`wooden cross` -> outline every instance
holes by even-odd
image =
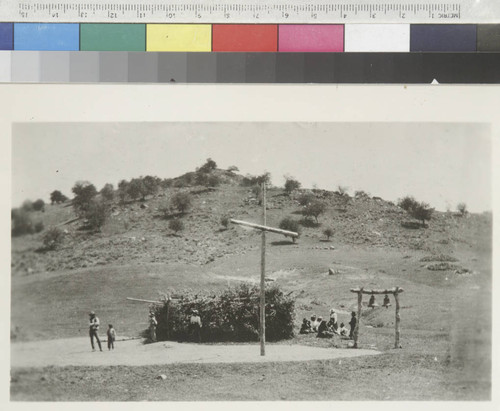
[[[259,329],[260,345],[261,351],[260,349],[261,356],[265,356],[265,262],[266,240],[266,232],[270,232],[284,235],[292,238],[296,238],[300,235],[295,232],[280,229],[266,226],[266,184],[263,182],[262,187],[263,224],[264,225],[260,225],[243,221],[231,219],[230,222],[238,225],[245,226],[260,230],[262,232],[261,259],[260,297],[260,324]]]
[[[405,290],[399,287],[384,290],[378,289],[366,290],[362,287],[361,287],[357,289],[351,289],[350,291],[358,294],[358,316],[354,332],[354,348],[358,347],[359,326],[361,317],[362,297],[363,294],[368,294],[372,295],[377,294],[393,294],[395,299],[396,306],[395,307],[395,348],[401,348],[400,341],[400,307],[398,295]]]

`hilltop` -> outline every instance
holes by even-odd
[[[225,217],[261,223],[262,209],[253,186],[242,186],[245,177],[232,171],[214,169],[209,174],[218,178],[217,187],[208,187],[196,184],[196,172],[188,173],[169,181],[169,187],[161,187],[153,196],[146,196],[144,200],[122,201],[115,197],[110,206],[111,212],[100,232],[90,232],[82,228],[82,221],[77,219],[70,202],[45,206],[45,212],[36,212],[36,218],[43,222],[44,227],[58,226],[65,232],[62,246],[52,251],[41,251],[41,232],[12,239],[12,276],[64,270],[73,270],[98,266],[158,263],[179,263],[204,266],[217,260],[244,254],[260,246],[257,232],[233,226],[223,227],[220,220]],[[288,239],[272,235],[273,245],[292,251],[298,249],[332,249],[345,245],[382,249],[386,248],[407,251],[419,250],[432,254],[452,255],[459,248],[478,246],[486,251],[490,246],[491,216],[470,214],[466,217],[451,213],[435,212],[427,228],[422,228],[401,208],[391,202],[359,192],[355,196],[333,191],[297,189],[287,194],[283,188],[272,187],[267,190],[267,225],[276,226],[288,215],[302,223],[302,235],[295,245]],[[184,222],[184,230],[176,235],[167,227],[171,217],[162,212],[172,197],[178,192],[187,193],[192,199],[191,210],[178,218]],[[325,204],[325,212],[316,221],[304,218],[299,200],[305,194]],[[333,234],[328,242],[323,232],[325,228],[332,228]],[[484,244],[476,244],[479,233],[484,234]],[[410,221],[416,228],[407,228]]]

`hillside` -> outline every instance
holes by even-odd
[[[200,186],[186,186],[192,178],[192,172],[173,180],[172,186],[185,186],[179,188],[168,187],[142,201],[113,202],[111,214],[100,233],[90,233],[82,229],[82,221],[62,224],[75,218],[71,204],[47,205],[44,212],[34,212],[37,219],[43,221],[45,228],[59,224],[65,235],[63,245],[55,251],[41,251],[41,233],[12,238],[12,276],[64,270],[73,270],[98,266],[161,263],[180,263],[194,265],[206,265],[216,260],[244,254],[259,247],[258,232],[230,225],[226,230],[220,223],[222,216],[260,223],[262,210],[250,187],[241,186],[242,176],[216,169],[213,173],[220,177],[222,183],[213,189]],[[274,235],[269,236],[272,244],[293,249],[330,249],[344,245],[360,246],[366,248],[387,248],[404,251],[420,250],[432,254],[453,255],[457,248],[478,247],[488,253],[491,233],[491,217],[484,215],[470,215],[466,218],[450,213],[435,212],[427,228],[412,229],[403,227],[402,223],[412,221],[406,212],[394,204],[377,197],[372,198],[368,196],[346,197],[337,192],[318,190],[296,190],[289,196],[280,188],[270,188],[267,193],[267,224],[276,227],[286,215],[303,221],[302,237],[291,248],[289,239]],[[175,236],[168,227],[169,219],[160,210],[176,192],[187,192],[192,198],[192,209],[180,218],[184,223],[185,229]],[[326,212],[319,217],[319,223],[302,218],[298,197],[307,191],[326,204]],[[328,227],[334,231],[330,242],[326,242],[323,230]],[[477,244],[478,233],[484,237],[484,244]]]

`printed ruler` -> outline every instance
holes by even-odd
[[[270,23],[288,24],[293,23],[311,24],[341,23],[411,23],[415,24],[436,23],[450,24],[483,23],[500,23],[500,0],[466,0],[442,1],[388,0],[377,2],[370,0],[336,1],[314,0],[303,1],[247,0],[238,1],[232,0],[205,1],[199,0],[146,0],[141,2],[130,0],[78,1],[80,0],[52,1],[3,0],[0,4],[0,21],[26,22],[105,23],[249,23],[257,24]]]

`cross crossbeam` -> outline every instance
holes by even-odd
[[[234,224],[245,226],[263,231],[268,232],[272,232],[277,234],[281,234],[289,237],[298,238],[299,234],[295,232],[290,231],[276,228],[247,222],[239,220],[231,219],[230,222]]]

